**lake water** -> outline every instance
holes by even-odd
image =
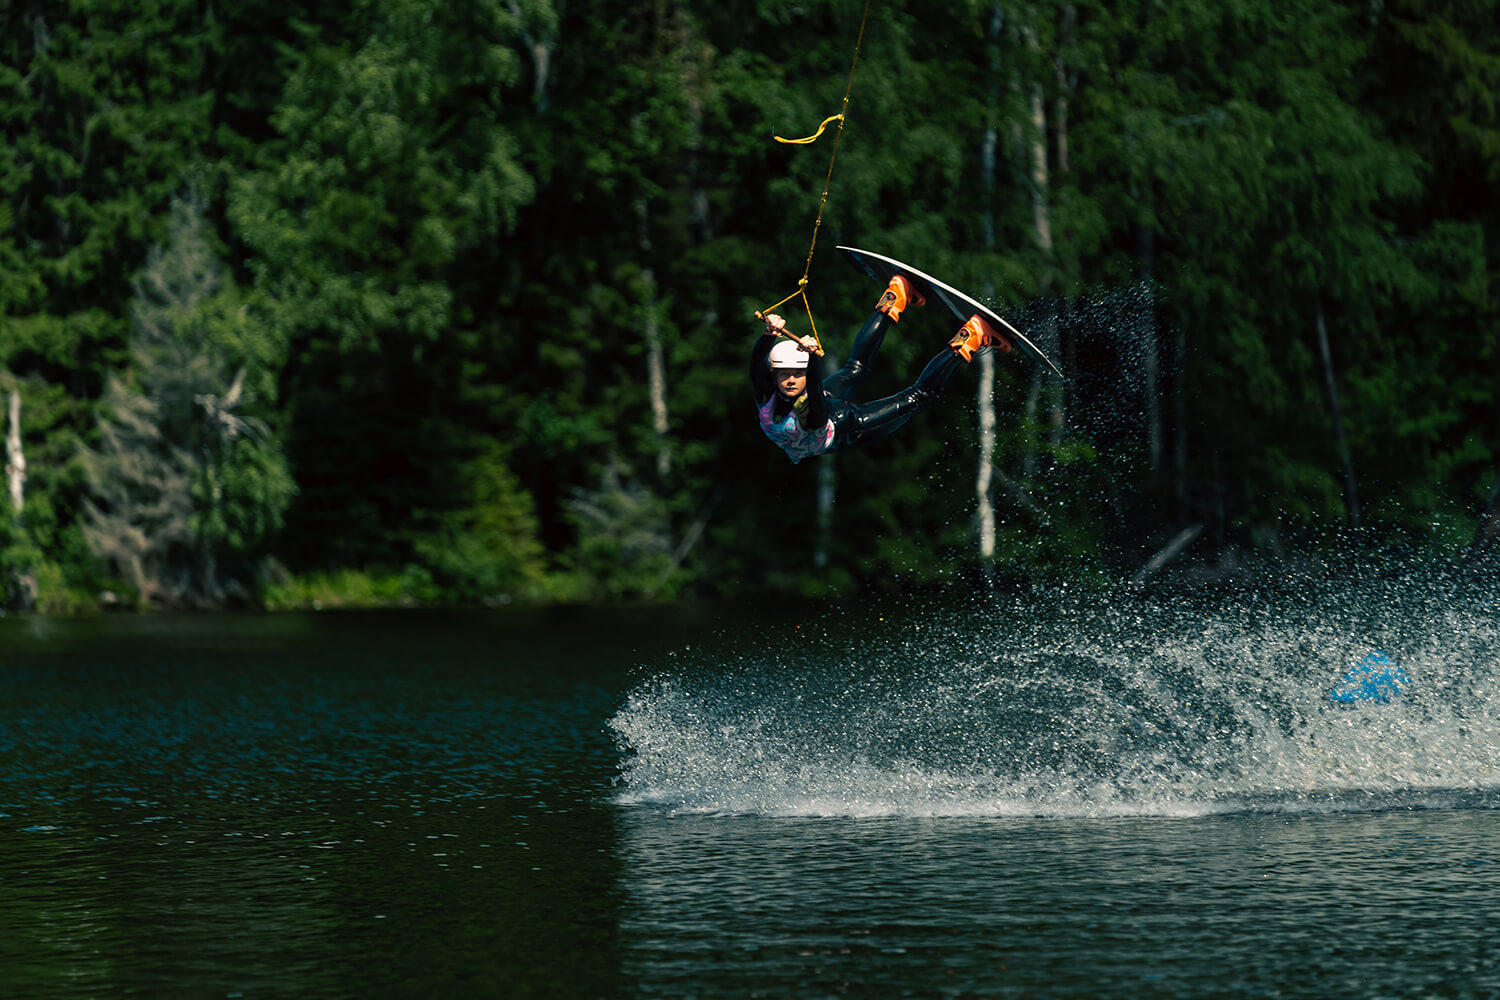
[[[1500,698],[1500,618],[1486,589],[1406,579],[1173,599],[1062,590],[943,605],[720,606],[427,613],[0,620],[0,997],[147,997],[1500,997]],[[1324,697],[1345,669],[1374,648],[1400,662],[1412,684],[1392,702],[1336,705]]]

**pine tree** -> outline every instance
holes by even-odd
[[[139,605],[194,606],[248,600],[254,593],[266,549],[295,490],[285,463],[265,421],[247,413],[247,404],[270,389],[275,349],[251,324],[214,251],[201,202],[193,192],[174,202],[168,246],[153,249],[137,281],[131,308],[133,364],[127,373],[110,376],[103,402],[99,445],[85,451],[82,462],[91,492],[85,533],[92,551],[123,579]]]

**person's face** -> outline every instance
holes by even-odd
[[[802,394],[805,388],[807,376],[805,369],[777,369],[771,370],[779,392],[787,399],[794,399]]]

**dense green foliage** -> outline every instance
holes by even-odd
[[[693,3],[365,0],[316,5],[32,0],[0,10],[0,395],[20,394],[25,499],[0,522],[0,558],[10,602],[70,609],[109,589],[139,604],[414,602],[825,592],[855,586],[916,586],[982,570],[1007,579],[1101,578],[1132,573],[1182,529],[1202,530],[1194,561],[1223,569],[1338,529],[1447,558],[1474,538],[1495,483],[1500,360],[1488,243],[1500,234],[1500,0],[1055,2],[1023,5],[957,0],[910,8],[871,0],[844,128],[809,146],[776,144],[839,110],[866,7],[859,0]],[[1017,354],[997,361],[994,564],[984,566],[975,543],[975,373],[961,371],[942,406],[881,446],[792,466],[755,428],[744,371],[758,310],[797,288],[835,143],[837,153],[807,290],[821,336],[836,357],[880,291],[841,262],[838,242],[890,253],[989,297],[1060,360],[1066,384]],[[881,353],[870,395],[903,387],[956,325],[930,308],[910,311]]]

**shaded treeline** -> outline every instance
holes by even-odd
[[[1016,354],[960,372],[941,407],[877,448],[792,466],[756,429],[744,370],[757,310],[797,289],[835,140],[781,146],[840,108],[865,7],[859,0],[693,3],[378,0],[308,5],[168,0],[147,7],[24,0],[1,11],[0,387],[20,425],[7,444],[9,512],[0,533],[9,602],[63,609],[103,590],[153,604],[715,595],[921,584],[962,572],[1017,578],[1132,575],[1186,545],[1202,565],[1286,552],[1292,535],[1358,528],[1362,539],[1456,557],[1494,537],[1497,344],[1488,243],[1500,230],[1492,192],[1500,165],[1500,2],[942,3],[915,8],[872,0],[807,289],[821,335],[836,358],[880,291],[839,259],[839,242],[888,253],[988,297],[1059,360],[1065,384]],[[957,325],[930,308],[910,311],[881,353],[870,395],[901,388]]]

